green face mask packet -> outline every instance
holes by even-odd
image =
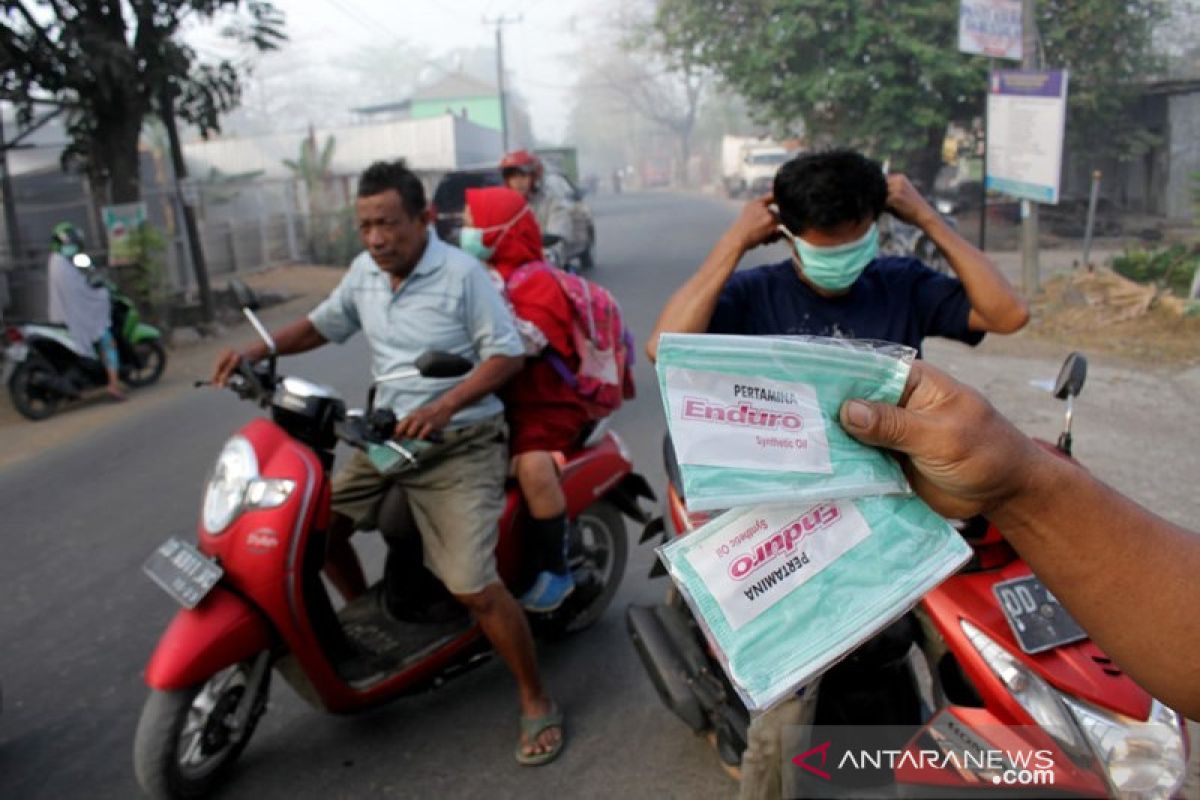
[[[910,610],[924,595],[968,562],[972,550],[948,523],[916,496],[885,496],[826,502],[805,506],[771,506],[734,509],[658,549],[670,575],[695,614],[732,683],[749,710],[763,710],[795,692]]]
[[[915,350],[899,345],[818,337],[788,337],[663,334],[658,345],[657,371],[669,429],[681,471],[688,509],[700,511],[751,505],[808,503],[813,501],[909,492],[908,484],[898,463],[880,451],[857,442],[838,423],[840,406],[853,397],[894,404],[901,398]]]

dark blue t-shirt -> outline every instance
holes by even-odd
[[[810,335],[879,340],[907,345],[920,351],[924,337],[942,336],[975,346],[985,334],[968,329],[970,305],[960,280],[932,270],[915,258],[884,256],[872,261],[846,295],[832,298],[822,297],[801,281],[791,260],[736,272],[729,280],[721,293],[707,332],[711,333],[754,335]]]

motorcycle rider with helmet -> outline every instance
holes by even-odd
[[[61,222],[52,229],[51,250],[48,261],[48,318],[52,322],[65,324],[75,342],[84,351],[96,350],[105,368],[108,380],[105,392],[117,402],[126,399],[119,383],[119,359],[116,342],[110,327],[112,308],[111,298],[106,287],[92,284],[85,272],[91,263],[83,253],[85,241],[82,234],[76,226],[69,222]],[[84,266],[76,266],[76,256],[83,256]]]
[[[545,248],[547,258],[557,266],[565,267],[567,260],[567,243],[572,234],[573,228],[570,209],[564,197],[546,189],[544,179],[544,166],[540,158],[523,149],[507,153],[499,164],[504,185],[522,195],[531,207],[543,235],[557,237],[557,241]]]

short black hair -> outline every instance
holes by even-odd
[[[848,222],[858,222],[866,218],[877,219],[886,207],[887,181],[880,164],[853,150],[836,149],[802,155],[784,164],[774,178],[774,197],[782,223],[794,234],[799,235],[810,228],[829,229]]]
[[[391,190],[397,191],[407,215],[414,218],[420,216],[428,208],[424,186],[419,178],[409,169],[403,159],[393,161],[378,161],[371,164],[362,174],[359,179],[357,193],[358,198],[373,196]]]

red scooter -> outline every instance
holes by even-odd
[[[332,390],[298,378],[276,376],[274,356],[254,367],[243,364],[228,385],[240,397],[270,410],[270,419],[254,419],[226,442],[209,479],[195,545],[171,538],[150,556],[144,571],[182,606],[159,641],[144,674],[151,691],[139,721],[134,746],[134,766],[141,788],[154,798],[192,798],[204,795],[229,772],[265,710],[272,669],[313,705],[338,714],[372,708],[405,694],[431,688],[481,662],[491,650],[477,625],[422,565],[420,538],[400,489],[385,497],[379,525],[390,547],[383,577],[366,595],[335,612],[320,578],[330,520],[330,474],[338,441],[392,462],[413,462],[414,442],[391,441],[396,419],[389,410],[373,409],[374,385],[364,414],[349,413]],[[646,523],[637,498],[654,496],[617,435],[600,428],[565,458],[562,480],[573,525],[567,558],[578,586],[564,605],[551,614],[530,616],[535,633],[555,636],[577,631],[596,621],[611,601],[623,576],[628,550],[623,514]],[[523,561],[523,505],[518,488],[509,486],[496,554],[500,577],[517,596],[531,584],[536,574]],[[470,361],[446,353],[427,353],[410,369],[380,377],[375,383],[417,377],[455,377],[472,369]],[[248,306],[244,311],[270,346],[271,339]]]
[[[1006,770],[997,762],[929,758],[913,770],[913,761],[885,762],[867,778],[876,782],[838,795],[833,766],[846,764],[832,741],[806,741],[783,754],[798,767],[784,779],[785,796],[963,796],[993,789],[1060,796],[1170,798],[1185,777],[1187,745],[1181,717],[1146,693],[1091,641],[991,524],[981,517],[956,525],[976,553],[968,566],[925,596],[919,605],[937,636],[909,613],[822,675],[812,735],[823,726],[863,726],[855,730],[903,729],[899,741],[915,753],[988,746],[1040,754],[1034,761]],[[749,716],[680,595],[672,586],[664,604],[628,608],[628,631],[663,703],[697,733],[709,734],[724,764],[737,766],[746,747]],[[685,535],[713,516],[687,512],[670,441],[663,447],[670,482],[663,515],[647,525],[641,541]],[[1074,353],[1066,361],[1054,388],[1055,396],[1068,402],[1065,428],[1057,444],[1038,443],[1066,458],[1071,457],[1073,403],[1086,377],[1086,359]],[[844,751],[867,749],[859,742],[840,742]],[[931,638],[940,640],[938,647],[919,648]],[[862,767],[864,760],[854,755],[848,765]],[[657,562],[651,575],[666,574]]]

